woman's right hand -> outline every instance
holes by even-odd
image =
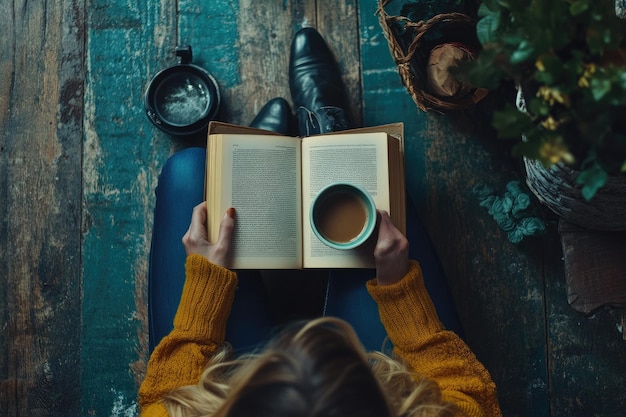
[[[215,243],[209,242],[206,226],[207,216],[207,204],[204,202],[194,207],[189,228],[182,240],[187,255],[196,254],[203,256],[211,262],[222,267],[228,267],[230,262],[231,254],[232,236],[235,223],[235,208],[229,208],[222,219],[220,225],[219,235],[218,239]]]
[[[374,251],[377,279],[378,285],[387,285],[395,283],[404,277],[409,272],[409,258],[408,253],[409,247],[409,243],[407,239],[393,224],[389,215],[386,211],[378,211],[380,221],[378,235],[378,239]]]

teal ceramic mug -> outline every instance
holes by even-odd
[[[333,183],[323,188],[312,201],[310,209],[310,222],[313,232],[321,242],[334,249],[347,250],[356,248],[368,240],[375,228],[377,215],[375,204],[370,194],[359,186],[348,183]]]

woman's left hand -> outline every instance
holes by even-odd
[[[228,267],[231,255],[232,237],[235,221],[235,209],[229,207],[221,221],[218,240],[214,243],[208,242],[208,235],[206,227],[207,215],[207,204],[204,202],[194,207],[189,228],[182,240],[187,255],[196,254],[203,256],[211,262],[222,267]]]

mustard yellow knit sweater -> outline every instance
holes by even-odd
[[[393,285],[377,286],[375,280],[368,281],[367,289],[378,304],[382,321],[395,348],[395,353],[404,358],[417,373],[430,378],[439,384],[444,399],[453,402],[469,417],[501,417],[495,385],[487,371],[465,344],[457,335],[443,329],[431,300],[424,286],[421,270],[417,262],[412,261],[410,270],[404,278]],[[186,266],[187,276],[172,332],[160,342],[150,357],[146,376],[139,390],[139,400],[142,417],[168,416],[167,410],[161,400],[165,394],[180,386],[197,384],[208,360],[224,341],[226,323],[234,297],[237,280],[236,273],[212,264],[201,256],[193,255],[187,258]]]

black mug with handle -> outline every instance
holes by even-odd
[[[192,59],[192,50],[190,45],[176,47],[176,54],[179,58],[179,64],[165,69],[156,74],[149,84],[144,97],[146,115],[153,124],[166,133],[178,136],[192,135],[199,132],[207,126],[209,122],[216,117],[220,104],[220,94],[218,84],[212,75],[204,69],[191,63]]]

